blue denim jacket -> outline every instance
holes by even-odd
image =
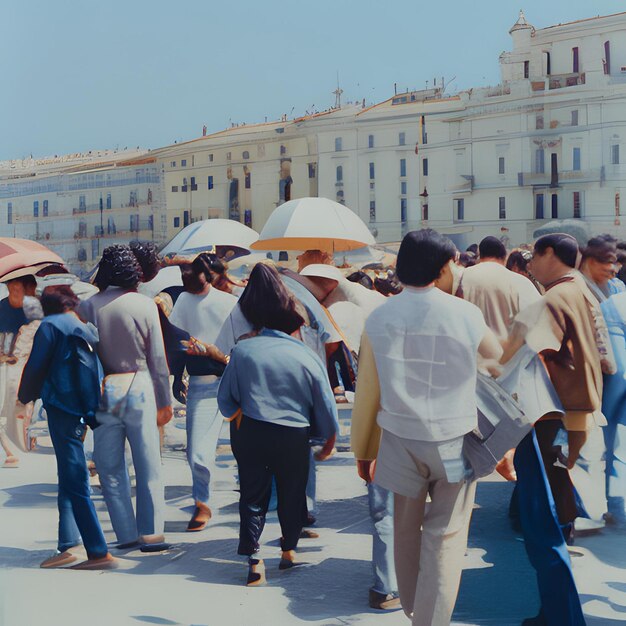
[[[25,403],[41,398],[44,406],[51,406],[76,416],[83,417],[83,410],[79,395],[80,391],[75,376],[75,369],[69,357],[72,352],[69,336],[81,336],[94,347],[98,342],[98,332],[92,324],[84,323],[71,313],[65,313],[45,317],[35,335],[31,353],[23,372],[18,395],[20,402]],[[97,374],[102,378],[101,369]]]

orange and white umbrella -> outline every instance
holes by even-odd
[[[274,210],[261,232],[258,240],[250,246],[254,250],[320,250],[331,252],[352,250],[375,244],[375,240],[368,228],[358,215],[344,205],[325,198],[302,198],[289,201],[281,205]]]

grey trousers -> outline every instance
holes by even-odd
[[[449,626],[457,596],[466,548],[469,525],[474,502],[476,485],[475,481],[448,482],[438,443],[403,439],[383,430],[377,465],[375,482],[394,492],[394,554],[399,593],[403,609],[414,626]],[[427,504],[427,495],[431,501]]]

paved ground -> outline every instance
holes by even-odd
[[[205,532],[193,534],[183,532],[191,512],[190,479],[182,450],[181,419],[177,419],[168,429],[165,464],[168,538],[175,545],[168,553],[148,555],[133,551],[124,555],[121,569],[111,572],[43,571],[37,566],[55,547],[56,514],[54,458],[45,446],[36,454],[24,455],[21,469],[0,471],[0,626],[140,626],[149,624],[179,626],[318,624],[378,624],[390,626],[409,623],[401,612],[385,614],[367,609],[367,590],[370,583],[370,525],[364,486],[355,473],[352,456],[344,450],[318,468],[320,540],[302,540],[300,554],[310,565],[283,572],[277,570],[279,529],[273,513],[263,535],[269,585],[249,590],[242,586],[247,568],[235,554],[238,520],[234,462],[224,439],[221,444],[213,496],[214,520]],[[534,578],[521,541],[509,527],[507,513],[510,485],[495,478],[480,483],[464,574],[454,619],[454,624],[507,626],[519,624],[522,618],[536,613],[538,604]],[[579,540],[573,565],[590,626],[622,625],[626,619],[626,534],[605,530],[602,535]],[[95,498],[108,539],[114,540],[101,496]]]

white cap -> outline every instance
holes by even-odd
[[[339,269],[334,266],[325,264],[310,264],[300,271],[300,275],[313,278],[317,277],[321,278],[330,279],[339,282],[343,280],[343,275]]]

